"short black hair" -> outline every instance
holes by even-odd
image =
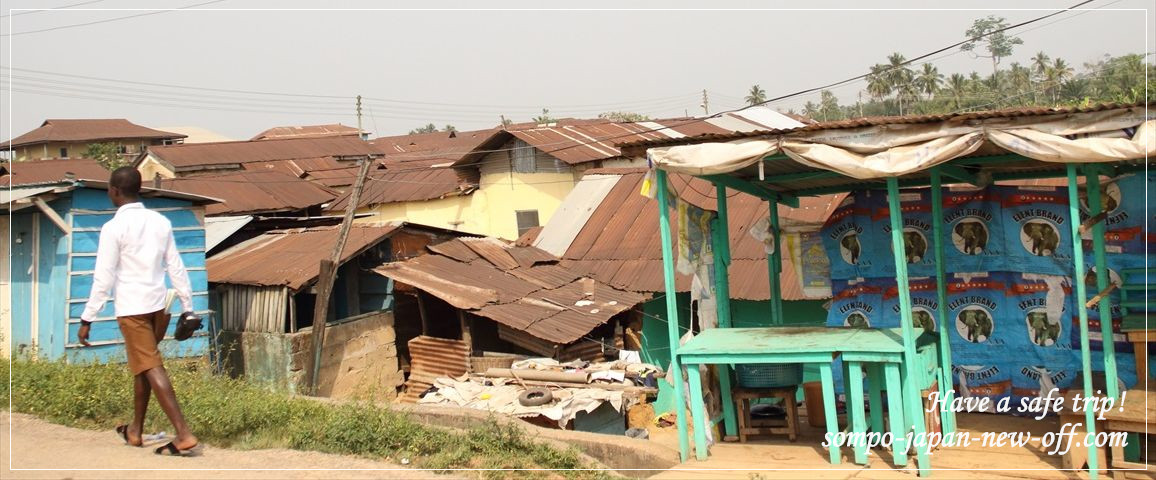
[[[110,186],[115,187],[125,196],[135,197],[139,196],[142,181],[140,172],[134,168],[126,166],[118,168],[111,173],[109,182]]]

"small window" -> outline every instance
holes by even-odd
[[[59,152],[60,154],[60,158],[68,158],[68,150],[66,147],[62,147]]]
[[[539,215],[537,210],[520,210],[516,212],[516,216],[518,232],[519,237],[526,233],[531,228],[539,226]]]
[[[535,148],[521,140],[514,140],[513,157],[513,171],[517,173],[536,173],[536,161]]]
[[[128,147],[124,145],[118,145],[117,150],[118,154],[123,154],[121,155],[128,153]]]

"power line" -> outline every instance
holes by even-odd
[[[84,2],[63,6],[44,9],[21,11],[16,13],[0,15],[0,18],[12,17],[25,15],[45,12],[46,11],[50,11],[66,9],[74,7],[92,4],[101,2],[105,0],[91,0]]]
[[[0,36],[4,36],[11,37],[59,30],[87,26],[124,20],[146,16],[161,14],[178,10],[183,10],[222,2],[226,0],[213,0],[211,1],[181,7],[174,9],[160,10],[125,16],[82,23],[64,25],[37,30],[0,34]]]

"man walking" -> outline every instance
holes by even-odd
[[[103,308],[109,296],[110,289],[115,291],[115,314],[124,339],[128,366],[134,376],[134,416],[130,424],[117,427],[117,431],[128,445],[143,446],[142,430],[151,391],[155,393],[159,404],[175,428],[177,438],[154,451],[159,455],[198,456],[203,449],[187,426],[165,368],[158,347],[170,322],[166,301],[167,291],[164,281],[166,271],[186,313],[193,310],[190,282],[174,240],[170,221],[159,213],[146,209],[140,201],[141,175],[135,168],[122,167],[111,173],[107,195],[117,208],[116,215],[101,228],[91,294],[81,317],[78,341],[87,347],[91,323]]]

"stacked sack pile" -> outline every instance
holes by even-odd
[[[932,218],[930,189],[901,190],[900,201],[903,217],[903,235],[916,334],[939,331],[939,309],[945,309],[951,343],[954,387],[961,396],[985,396],[995,402],[1010,395],[1013,402],[1056,388],[1067,390],[1080,369],[1080,344],[1073,277],[1073,247],[1067,187],[993,186],[982,188],[943,187],[943,218]],[[899,302],[886,191],[861,191],[848,196],[820,231],[830,261],[833,295],[826,322],[830,326],[886,328],[899,326]],[[1156,173],[1129,174],[1102,182],[1101,208],[1105,211],[1107,265],[1111,282],[1120,283],[1119,270],[1144,267],[1144,252],[1153,253],[1156,237],[1144,230],[1146,189],[1156,185]],[[1132,347],[1120,333],[1119,291],[1111,295],[1115,347],[1120,385],[1130,388],[1137,382]],[[946,305],[938,304],[932,227],[936,221],[942,225],[947,291]],[[1103,370],[1099,309],[1088,309],[1094,369]],[[1089,298],[1098,293],[1090,233],[1083,237]],[[1080,192],[1082,218],[1087,218],[1086,192]]]

